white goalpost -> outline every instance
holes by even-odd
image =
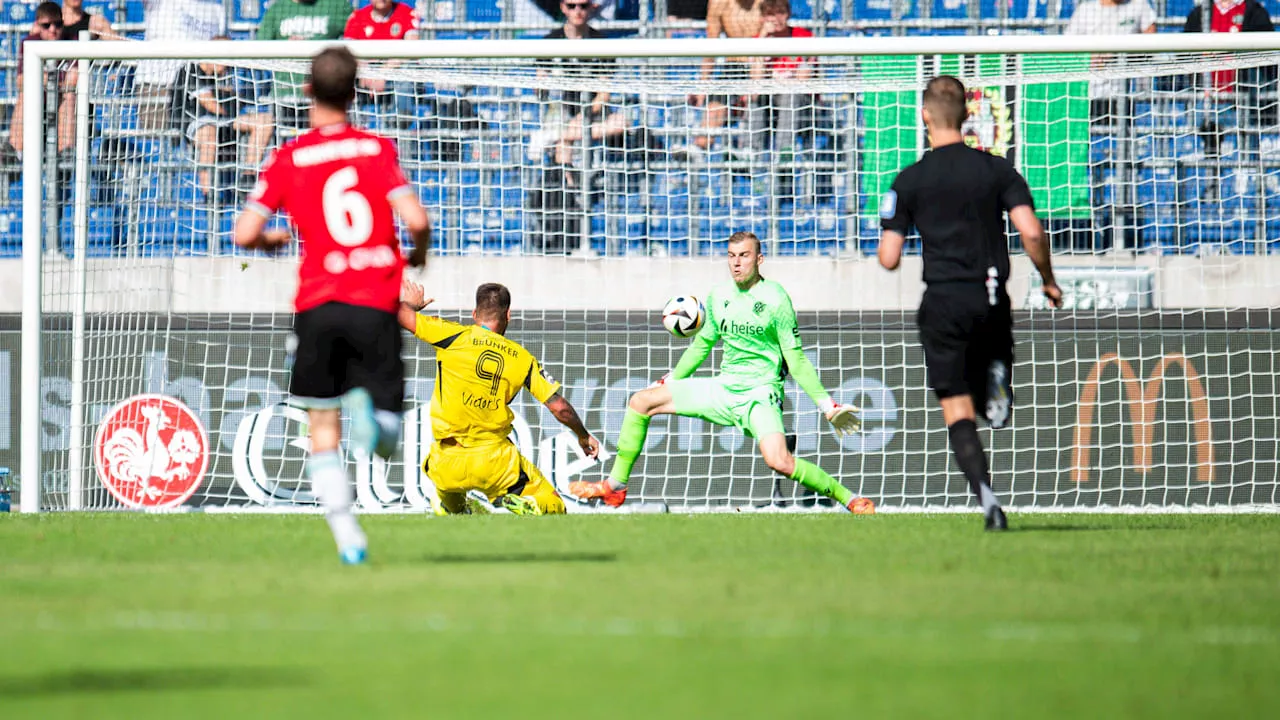
[[[670,370],[685,345],[662,330],[658,310],[673,295],[700,295],[728,278],[721,255],[730,232],[751,229],[765,241],[764,274],[790,290],[806,347],[834,399],[863,407],[863,434],[836,439],[794,384],[787,383],[786,416],[796,450],[887,510],[945,510],[969,508],[968,488],[951,466],[945,431],[927,386],[913,317],[922,291],[918,250],[891,276],[875,264],[879,197],[895,174],[928,148],[917,110],[922,83],[934,74],[957,74],[970,90],[969,142],[1013,160],[1031,186],[1069,304],[1062,311],[1042,308],[1029,261],[1016,254],[1010,288],[1015,311],[1014,429],[985,434],[996,491],[1016,509],[1231,511],[1276,507],[1280,501],[1275,308],[1280,302],[1280,39],[1271,33],[1107,36],[828,37],[797,40],[371,41],[350,44],[371,81],[353,108],[353,122],[396,139],[407,175],[432,215],[437,243],[423,281],[444,316],[466,320],[476,284],[497,280],[512,288],[515,319],[509,334],[537,355],[611,452],[628,395]],[[0,257],[0,283],[23,290],[0,295],[0,315],[20,316],[18,444],[0,446],[0,464],[19,467],[21,510],[281,510],[314,505],[303,475],[305,416],[288,402],[289,329],[298,249],[274,258],[233,249],[229,229],[266,151],[300,131],[306,120],[300,89],[310,56],[333,43],[240,41],[189,43],[28,42],[24,47],[21,259]],[[674,418],[654,420],[629,498],[692,511],[825,507],[790,481],[777,482],[739,431]],[[368,511],[428,511],[433,491],[419,464],[431,441],[428,412],[435,366],[429,347],[406,340],[408,410],[402,454],[388,464],[351,456],[361,509]],[[527,398],[517,403],[515,441],[559,486],[600,469],[577,455],[551,416]],[[157,98],[134,79],[140,63],[170,63],[178,90]]]

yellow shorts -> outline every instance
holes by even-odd
[[[491,502],[512,493],[533,499],[544,514],[564,514],[566,509],[563,500],[534,464],[522,456],[516,446],[509,441],[472,447],[465,447],[448,440],[434,442],[422,468],[436,486],[444,511],[451,514],[462,513],[465,507],[465,493],[471,490],[477,490],[485,494]]]

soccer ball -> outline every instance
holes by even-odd
[[[671,299],[665,306],[663,310],[663,324],[667,330],[677,337],[686,338],[696,334],[703,324],[705,319],[705,311],[703,305],[695,296],[682,296]]]

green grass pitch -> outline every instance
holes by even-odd
[[[565,718],[1280,717],[1280,516],[1010,516],[1015,532],[984,535],[978,515],[852,517],[847,515],[589,516],[558,518],[375,516],[364,519],[372,543],[370,567],[340,567],[323,521],[317,516],[0,514],[0,718]]]

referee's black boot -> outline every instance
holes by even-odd
[[[990,532],[1003,531],[1008,530],[1007,520],[1005,514],[1001,508],[997,506],[992,508],[990,512],[986,513],[985,520],[985,530]]]

